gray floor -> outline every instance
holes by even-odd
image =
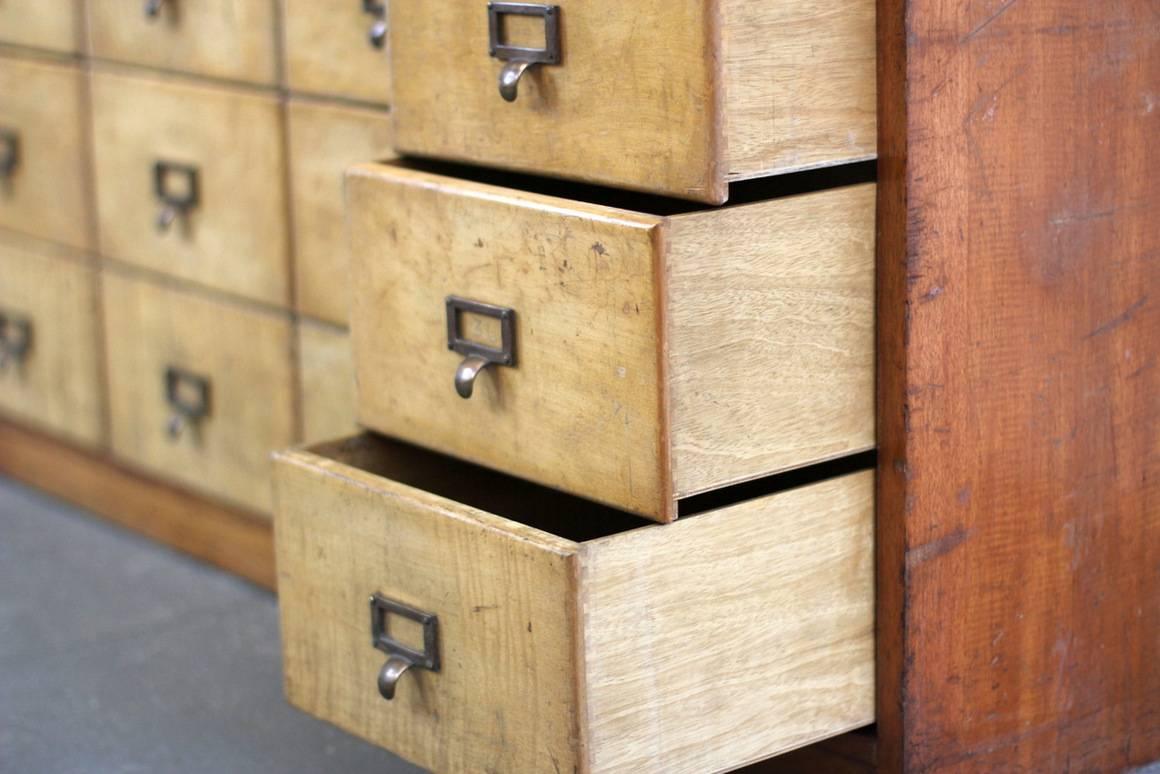
[[[419,770],[291,708],[282,700],[276,606],[272,595],[0,478],[0,771],[7,773],[116,772],[340,773],[393,774]]]

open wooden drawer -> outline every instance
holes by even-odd
[[[873,721],[873,473],[861,472],[711,510],[662,527],[565,494],[375,436],[366,435],[278,455],[276,467],[276,537],[286,693],[293,704],[434,771],[624,771],[705,772],[731,769]]]

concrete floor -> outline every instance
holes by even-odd
[[[289,707],[282,698],[277,613],[272,595],[0,478],[0,773],[133,772],[270,774],[317,773],[404,774],[420,770]]]

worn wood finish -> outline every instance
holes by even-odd
[[[270,511],[269,454],[294,442],[294,375],[291,356],[293,329],[288,317],[221,301],[106,269],[103,278],[111,417],[111,447],[119,459],[192,488],[263,513]],[[166,402],[165,371],[171,365],[210,379],[210,414],[175,440],[165,432],[173,412]]]
[[[101,252],[105,256],[271,304],[289,305],[289,268],[281,109],[275,96],[212,87],[167,77],[132,75],[102,69],[92,79],[97,200]],[[162,207],[154,192],[153,169],[157,160],[197,166],[201,200],[187,216],[179,216],[167,231],[159,231],[156,222]]]
[[[361,0],[282,0],[286,81],[289,89],[295,93],[336,96],[370,103],[385,104],[390,101],[391,89],[390,69],[386,50],[372,47],[369,37],[370,29],[376,18],[364,11]]]
[[[670,526],[636,527],[594,505],[385,440],[365,436],[307,451],[283,452],[276,463],[276,536],[287,694],[296,705],[435,771],[610,771],[644,767],[670,772],[720,772],[870,722],[873,714],[872,473],[864,472],[700,515]],[[370,645],[368,597],[376,591],[439,616],[443,670],[405,675],[389,707],[377,694],[376,677],[386,657]],[[564,537],[582,527],[594,535]]]
[[[191,555],[271,590],[275,584],[273,541],[270,522],[245,511],[226,506],[141,475],[117,465],[106,455],[87,450],[5,421],[0,421],[0,473],[81,507],[119,525]]]
[[[83,445],[98,445],[104,441],[103,400],[99,376],[100,358],[96,277],[91,262],[64,249],[3,233],[0,237],[0,314],[31,323],[31,344],[26,356],[0,366],[0,412],[43,428]]]
[[[0,226],[81,249],[91,246],[92,226],[87,204],[87,120],[83,118],[84,89],[82,71],[73,64],[5,58],[0,60],[0,130],[13,131],[18,135],[18,159],[11,176],[0,180]]]
[[[51,3],[40,0],[0,0],[0,42],[67,53],[79,51],[81,47],[81,0],[57,0]]]
[[[198,0],[194,2],[165,0],[156,19],[144,14],[144,3],[137,0],[87,0],[92,55],[97,58],[232,80],[271,85],[278,83],[279,67],[277,53],[276,0]]]
[[[343,182],[345,169],[352,164],[394,158],[391,123],[386,113],[294,99],[287,106],[295,262],[296,307],[303,313],[340,325],[348,324],[350,301],[348,240],[345,222]]]
[[[1160,19],[1155,2],[911,2],[881,1],[882,142],[879,565],[879,732],[883,771],[1117,771],[1160,758],[1160,370],[1160,179],[1154,173],[1160,125]]]
[[[356,428],[356,399],[353,362],[349,331],[304,318],[297,323],[299,376],[302,416],[302,437],[309,442],[323,441],[351,434]]]
[[[676,498],[873,446],[873,185],[853,186],[720,210],[661,216],[458,180],[387,165],[365,165],[351,171],[348,182],[355,298],[352,310],[360,421],[368,427],[662,521],[672,520]],[[458,398],[452,380],[462,356],[447,349],[444,297],[461,296],[516,310],[516,367],[491,367],[480,376],[472,400]],[[472,340],[487,341],[486,326],[468,316]]]

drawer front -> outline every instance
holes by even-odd
[[[53,3],[42,0],[4,0],[0,5],[0,42],[45,49],[60,52],[74,52],[80,49],[80,28],[81,6],[80,0],[57,0]]]
[[[0,226],[84,250],[91,245],[91,224],[86,202],[88,174],[86,156],[85,122],[82,118],[83,85],[81,71],[70,65],[2,59],[0,63],[0,175]]]
[[[231,293],[273,304],[288,305],[288,242],[284,191],[283,145],[278,102],[273,97],[154,78],[99,72],[93,78],[97,204],[103,255]]]
[[[659,373],[658,221],[651,217],[432,176],[387,165],[356,168],[348,178],[354,297],[352,320],[360,422],[387,434],[639,513],[652,513],[668,496]],[[457,395],[456,372],[468,359],[467,349],[449,349],[449,317],[463,342],[502,348],[499,319],[462,306],[448,308],[449,296],[511,310],[513,364],[489,366],[478,375],[468,401]]]
[[[698,773],[727,770],[873,721],[873,477],[868,472],[786,492],[666,525],[625,530],[621,515],[589,514],[611,533],[573,542],[540,523],[514,520],[555,514],[561,532],[572,532],[581,510],[595,506],[386,440],[362,437],[280,455],[274,469],[278,506],[275,524],[286,692],[293,704],[434,771],[654,771]],[[396,651],[375,644],[372,596],[379,595],[391,638],[414,652],[389,701],[380,694],[379,675]],[[390,606],[393,602],[435,618],[422,623]]]
[[[386,0],[284,0],[283,22],[285,33],[286,78],[291,92],[336,96],[383,105],[389,101],[391,92],[390,71],[386,48]]]
[[[355,384],[349,332],[345,330],[302,318],[298,324],[298,348],[303,430],[303,439],[314,442],[337,438],[353,433],[356,427],[355,410]]]
[[[393,158],[391,124],[388,116],[380,112],[325,105],[296,100],[288,105],[291,181],[292,190],[297,307],[301,312],[340,325],[348,325],[350,300],[349,287],[350,262],[344,208],[343,173],[351,164]]]
[[[292,326],[287,318],[104,270],[103,299],[108,357],[112,447],[115,454],[129,463],[189,487],[260,512],[270,511],[269,453],[292,442],[294,434],[293,371],[291,364]]]
[[[276,84],[278,75],[276,40],[277,36],[275,0],[88,0],[92,54],[98,58],[260,84]]]
[[[0,411],[86,445],[97,445],[103,441],[102,395],[99,379],[99,353],[96,276],[90,264],[57,247],[6,235],[0,243]]]
[[[508,103],[499,91],[499,72],[510,63],[490,55],[489,4],[484,1],[433,3],[423,0],[390,0],[390,39],[397,141],[401,151],[555,175],[709,201],[722,201],[726,193],[717,177],[719,162],[716,55],[710,36],[714,28],[712,2],[673,2],[669,0],[559,0],[555,17],[503,14],[498,21],[500,46],[546,48],[549,28],[559,29],[560,63],[534,65],[520,79],[515,101]]]

